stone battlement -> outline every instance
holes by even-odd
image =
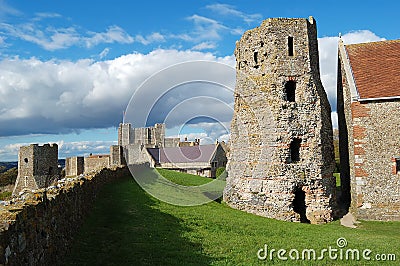
[[[23,146],[19,148],[18,163],[18,175],[13,193],[15,195],[26,189],[29,190],[41,188],[49,185],[53,182],[58,179],[59,175],[58,162],[58,145],[54,143],[50,144],[43,144],[45,145],[32,144],[28,146]]]

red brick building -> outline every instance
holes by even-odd
[[[350,206],[350,210],[358,219],[377,220],[400,220],[400,40],[346,45],[340,39],[339,44],[338,84],[338,109],[342,191],[342,200]]]

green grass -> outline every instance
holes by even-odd
[[[9,200],[11,198],[12,192],[8,191],[2,191],[4,192],[0,192],[0,200]]]
[[[336,179],[336,186],[339,187],[341,186],[340,175],[340,173],[333,173],[333,175]]]
[[[196,175],[189,174],[170,170],[159,168],[155,169],[164,177],[175,183],[180,185],[191,186],[197,186],[205,184],[210,182],[214,179],[204,177],[200,177]]]
[[[131,177],[109,185],[100,194],[93,209],[75,239],[72,250],[65,260],[65,265],[249,265],[282,264],[280,260],[268,261],[258,261],[256,253],[267,244],[270,249],[314,249],[318,251],[329,246],[336,248],[336,240],[340,237],[347,238],[348,248],[369,249],[375,253],[396,253],[397,263],[391,262],[382,263],[382,265],[398,265],[400,258],[399,248],[400,244],[399,222],[362,222],[357,230],[340,226],[338,221],[323,225],[315,225],[285,222],[261,217],[233,209],[222,203],[212,202],[204,205],[192,207],[178,207],[161,202],[144,193]],[[326,259],[322,261],[289,261],[283,264],[292,265],[374,265],[377,262],[358,261],[334,261]],[[183,184],[195,182],[184,179],[179,181]],[[196,177],[200,183],[204,178]]]

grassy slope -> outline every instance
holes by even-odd
[[[203,178],[196,175],[195,175],[168,170],[167,169],[157,168],[157,171],[164,177],[177,184],[189,186],[196,186],[205,184],[212,181],[214,179],[208,178]]]
[[[336,248],[336,239],[343,236],[347,239],[349,248],[370,249],[375,253],[397,253],[397,264],[400,259],[398,248],[400,245],[399,222],[362,222],[358,229],[351,229],[340,226],[338,221],[325,225],[314,225],[284,222],[265,218],[232,209],[225,205],[214,202],[205,205],[193,207],[177,207],[159,201],[145,194],[131,177],[130,178],[107,186],[97,201],[93,211],[84,224],[74,243],[73,248],[66,261],[66,265],[211,265],[260,265],[256,252],[266,244],[271,248],[299,249],[312,248],[319,250],[330,247]],[[326,261],[303,262],[304,265],[332,265],[336,264],[349,265],[363,265],[367,262]],[[175,178],[188,178],[183,174],[174,174]],[[202,182],[201,177],[190,177],[198,180],[189,182]],[[301,265],[302,261],[288,263],[294,265]],[[275,261],[266,264],[278,264],[282,261]],[[382,265],[398,265],[387,262]],[[186,181],[180,180],[183,185]]]

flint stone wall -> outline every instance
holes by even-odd
[[[400,145],[399,141],[400,133],[400,99],[394,99],[382,101],[359,101],[352,98],[350,83],[346,74],[346,60],[339,48],[338,81],[338,102],[339,143],[341,170],[341,182],[342,190],[345,196],[342,200],[346,202],[350,208],[350,212],[358,219],[387,221],[400,220],[400,173],[396,162],[400,160]],[[338,47],[344,47],[342,42]]]
[[[400,172],[397,171],[396,160],[400,160],[400,123],[398,119],[400,116],[400,100],[390,102],[376,101],[365,103],[354,102],[351,106],[353,121],[353,152],[354,156],[351,161],[351,165],[354,169],[351,179],[351,192],[352,198],[351,207],[351,211],[358,219],[391,221],[392,220],[400,220]],[[360,110],[366,111],[361,114]]]
[[[13,193],[13,195],[18,195],[21,191],[25,190],[39,189],[51,184],[53,181],[57,180],[59,176],[58,169],[58,144],[45,144],[41,146],[37,144],[30,144],[32,145],[20,147],[18,157],[18,174]]]
[[[0,206],[0,265],[57,265],[61,264],[63,256],[68,250],[74,235],[78,230],[88,212],[91,208],[96,197],[101,188],[106,184],[117,179],[130,176],[130,172],[126,168],[104,169],[100,172],[93,175],[70,178],[59,181],[57,186],[49,188],[47,192],[47,200],[43,193],[45,189],[37,190],[32,193],[26,193],[10,202],[3,202]]]
[[[98,156],[94,156],[85,157],[84,160],[84,173],[87,174],[94,172],[100,171],[101,169],[110,167],[110,156],[108,155],[100,155]]]
[[[224,200],[232,207],[267,217],[290,221],[299,221],[306,218],[312,223],[323,223],[333,220],[333,212],[336,206],[335,181],[332,175],[334,167],[334,160],[330,106],[319,76],[319,59],[315,19],[308,19],[269,19],[263,22],[260,27],[247,31],[237,43],[235,52],[237,75],[234,111],[231,127],[231,142],[227,168],[228,173],[227,184],[224,193]],[[291,144],[294,139],[300,139],[299,162],[294,162],[291,157]],[[295,82],[295,101],[289,101],[285,85],[290,81]],[[296,198],[303,193],[305,197],[303,201],[305,214],[295,210]],[[293,42],[293,56],[289,55],[289,36]]]

